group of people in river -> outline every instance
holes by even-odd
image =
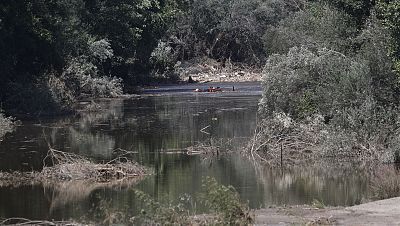
[[[221,87],[216,87],[210,86],[209,88],[205,89],[200,89],[198,88],[193,91],[195,92],[221,92],[223,91]],[[195,83],[195,81],[191,78],[193,77],[189,76],[188,83]],[[233,85],[232,90],[233,91],[235,91],[235,87]]]
[[[198,88],[193,91],[197,92],[222,92],[222,89],[219,87],[211,87],[213,86],[210,87],[206,89],[200,89]]]

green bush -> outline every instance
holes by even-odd
[[[147,194],[139,190],[135,190],[136,197],[144,203],[144,207],[141,211],[139,218],[136,223],[152,225],[162,224],[163,225],[190,225],[189,213],[186,209],[182,203],[180,203],[177,205],[167,204],[165,205],[156,201],[151,197]]]
[[[1,109],[0,110],[0,140],[1,142],[5,134],[13,131],[15,126],[14,123],[14,119],[11,117],[6,117],[3,113]]]
[[[257,63],[264,62],[265,54],[263,50],[262,34],[268,25],[275,24],[280,20],[299,8],[298,2],[288,2],[277,0],[270,1],[254,0],[234,0],[230,1],[220,0],[191,0],[186,7],[185,13],[181,13],[178,17],[175,24],[168,30],[169,39],[177,53],[180,59],[189,59],[194,57],[205,56],[220,60],[230,59],[235,62]]]
[[[111,43],[106,39],[102,39],[97,41],[93,40],[90,40],[88,43],[89,50],[90,54],[94,59],[99,61],[102,62],[106,61],[107,59],[111,59],[114,55],[113,50],[111,47]]]
[[[193,201],[191,197],[187,196],[182,196],[177,204],[163,204],[154,200],[153,198],[141,191],[135,190],[135,195],[144,205],[141,211],[141,215],[136,217],[136,223],[155,225],[159,224],[166,225],[248,225],[254,223],[254,216],[251,212],[248,206],[240,201],[239,195],[232,186],[225,186],[218,183],[214,178],[207,177],[202,180],[202,191],[199,195],[197,200],[205,204],[210,210],[211,215],[206,217],[203,219],[194,219],[190,211],[187,207],[189,205],[193,205]]]
[[[326,48],[333,49],[342,52],[352,50],[348,48],[351,47],[352,41],[356,34],[356,28],[351,17],[345,13],[333,7],[326,3],[307,3],[304,9],[292,14],[286,18],[280,21],[278,25],[268,27],[263,38],[264,42],[264,47],[268,54],[280,53],[283,54],[288,52],[290,48],[297,46],[302,46]]]
[[[396,64],[393,63],[390,48],[391,39],[389,30],[383,26],[381,22],[376,17],[374,13],[366,23],[365,27],[355,40],[355,41],[360,47],[355,56],[359,60],[364,61],[369,68],[373,87],[374,97],[381,105],[399,105],[399,75],[392,69],[396,69]]]
[[[50,72],[37,78],[34,82],[25,84],[15,83],[10,83],[8,88],[11,95],[7,99],[4,103],[4,107],[8,113],[16,114],[19,113],[29,113],[30,116],[37,115],[57,114],[71,111],[76,100],[75,95],[72,95],[70,91],[66,86],[63,81]]]
[[[270,154],[277,153],[280,142],[287,143],[301,143],[296,150],[300,152],[306,151],[312,153],[314,157],[332,157],[338,161],[346,160],[392,162],[396,160],[396,155],[399,149],[400,123],[396,99],[397,87],[397,80],[392,71],[388,69],[391,61],[383,54],[368,56],[378,50],[373,46],[379,44],[371,42],[380,36],[372,34],[374,38],[370,39],[366,38],[362,43],[359,54],[352,57],[344,55],[334,50],[299,47],[292,47],[287,54],[280,55],[276,54],[271,56],[266,65],[263,80],[263,96],[260,102],[260,111],[267,122],[262,125],[269,132],[262,134],[262,139],[258,138],[258,143],[262,144],[260,150]],[[277,116],[282,114],[286,116],[290,125],[286,126],[281,123],[273,124]],[[313,127],[314,120],[309,120],[316,117],[321,119],[317,127]],[[374,61],[382,63],[377,65]],[[273,139],[279,136],[279,140]]]
[[[372,89],[371,82],[369,75],[369,70],[367,66],[341,54],[333,50],[323,49],[312,50],[305,47],[293,47],[286,55],[274,55],[269,58],[265,67],[265,71],[263,79],[263,96],[260,103],[260,108],[266,115],[271,115],[275,112],[281,111],[290,115],[293,119],[304,118],[315,113],[321,114],[324,117],[340,118],[346,109],[359,107],[371,98]]]
[[[97,67],[92,63],[88,61],[84,58],[78,58],[72,60],[62,73],[61,78],[67,86],[75,96],[79,96],[82,94],[87,94],[93,97],[115,97],[122,94],[122,80],[118,78],[112,78],[105,76],[100,76]]]
[[[220,221],[219,223],[228,225],[246,225],[254,223],[254,217],[247,205],[241,202],[239,195],[235,189],[231,186],[225,186],[218,183],[214,178],[207,177],[202,180],[202,187],[203,191],[200,195],[200,200],[212,211],[216,213],[220,216]]]
[[[161,41],[158,44],[157,48],[154,49],[151,55],[151,59],[150,59],[156,70],[167,71],[172,69],[176,62],[176,57],[171,46],[170,47],[168,43]]]

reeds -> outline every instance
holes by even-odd
[[[398,170],[393,166],[391,165],[387,165],[389,166],[382,166],[377,168],[374,174],[371,179],[370,184],[371,194],[372,198],[378,200],[382,199],[386,199],[400,196],[400,174]]]

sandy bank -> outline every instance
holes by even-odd
[[[188,81],[190,76],[195,82],[203,83],[210,82],[242,82],[261,81],[262,75],[262,70],[256,67],[252,67],[245,65],[234,64],[228,61],[223,63],[209,58],[198,58],[183,62],[177,65],[176,71],[179,75],[181,81]]]
[[[308,206],[301,206],[281,207],[262,209],[256,211],[256,225],[400,225],[400,197],[377,201],[363,204],[351,207],[328,207],[323,209],[319,209]]]

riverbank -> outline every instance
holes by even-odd
[[[223,62],[219,62],[213,59],[205,58],[198,58],[186,61],[177,65],[176,71],[181,81],[189,81],[189,78],[191,78],[193,82],[203,83],[214,82],[248,82],[261,81],[262,75],[262,69],[260,68],[248,66],[249,65],[234,64],[229,61]]]
[[[400,219],[400,197],[372,202],[350,207],[333,207],[317,208],[310,206],[308,206],[273,207],[264,209],[256,210],[256,225],[400,225]]]

